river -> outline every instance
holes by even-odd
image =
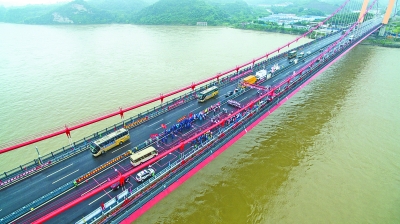
[[[137,223],[400,223],[400,146],[400,87],[400,81],[398,77],[400,50],[360,45],[351,51],[206,167],[137,220]],[[32,26],[0,23],[0,144],[68,125],[110,111],[115,111],[146,98],[158,95],[213,75],[264,54],[294,38],[290,35],[239,30],[221,27],[141,26],[125,25],[59,26]],[[0,155],[0,173],[37,158],[35,145],[43,155],[68,144],[68,139],[64,135],[51,140]],[[122,120],[118,117],[71,133],[74,141]],[[129,117],[138,111],[125,114],[125,118]]]

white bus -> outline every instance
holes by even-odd
[[[95,156],[96,157],[102,154],[118,145],[120,145],[126,141],[130,139],[129,131],[123,128],[120,129],[105,136],[97,140],[92,142],[90,145],[90,149],[94,157]]]
[[[218,93],[218,88],[217,86],[213,86],[199,93],[198,97],[198,101],[201,102],[203,102],[217,95]]]
[[[137,166],[146,161],[158,155],[158,150],[151,146],[138,152],[134,153],[130,156],[130,161],[133,166]]]

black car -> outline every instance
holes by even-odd
[[[114,191],[115,190],[118,190],[121,186],[120,181],[116,182],[118,183],[115,183],[109,187]],[[125,183],[129,182],[130,177],[126,177],[128,178],[125,178]]]
[[[233,95],[235,93],[233,91],[229,91],[229,92],[225,94],[225,97],[228,97]]]

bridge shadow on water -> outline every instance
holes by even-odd
[[[139,218],[135,223],[252,223],[276,222],[286,214],[270,214],[275,206],[281,206],[287,202],[276,200],[277,196],[284,194],[284,186],[297,179],[290,174],[292,170],[301,165],[312,166],[312,156],[324,153],[324,148],[309,149],[316,145],[315,139],[329,122],[340,112],[343,105],[359,77],[359,72],[363,67],[361,60],[367,63],[373,50],[358,45],[290,100],[222,154],[193,177]],[[273,216],[278,220],[270,220]]]

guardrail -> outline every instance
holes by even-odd
[[[263,66],[274,63],[286,56],[287,52],[281,52],[283,53],[254,64],[253,69],[249,66],[241,69],[238,73],[234,72],[218,81],[213,81],[209,84],[201,87],[195,90],[173,99],[146,111],[107,128],[101,131],[95,133],[71,144],[71,145],[62,147],[61,149],[54,151],[41,157],[42,165],[37,159],[6,172],[0,174],[0,190],[38,172],[63,160],[87,150],[90,142],[95,141],[103,135],[105,135],[119,128],[124,127],[130,129],[150,120],[195,99],[195,95],[210,86],[217,85],[223,87],[233,82],[230,78],[241,75],[243,73],[248,72],[251,68],[254,72],[263,69]],[[297,50],[301,49],[336,34],[334,33],[315,40],[292,49]],[[138,151],[147,145],[146,144],[142,144],[137,147]],[[281,72],[285,71],[285,68],[281,68]],[[176,102],[182,102],[177,105]]]
[[[129,151],[113,159],[99,167],[96,168],[90,172],[82,176],[76,180],[76,184],[80,183],[86,179],[91,177],[108,167],[109,167],[108,163],[113,164],[119,161],[129,155],[130,151]],[[226,104],[227,101],[240,95],[250,90],[250,88],[245,88],[236,93],[231,96],[226,98],[221,101],[220,100],[221,104]],[[59,195],[68,190],[62,185],[60,188],[49,193],[48,195],[55,197]],[[151,139],[144,141],[144,143],[140,144],[135,148],[138,150],[148,146],[149,144],[153,144],[155,142]],[[34,201],[37,205],[43,204],[49,200],[46,195],[42,197]],[[29,211],[25,210],[27,206],[24,207],[18,210],[17,209],[18,213],[14,212],[14,216],[22,215]],[[278,70],[272,74],[271,78],[276,76],[280,74],[291,66]],[[218,84],[222,85],[226,85],[230,83],[229,81],[230,77],[226,77],[225,83],[222,79]],[[264,65],[268,61],[264,61],[254,65],[253,68],[260,67]],[[193,150],[189,152],[193,154],[199,150]],[[162,174],[158,173],[158,177]],[[58,192],[56,196],[54,192]],[[157,115],[150,115],[153,116],[159,116]],[[267,80],[263,80],[264,83]],[[98,135],[101,137],[101,134]],[[86,143],[84,146],[86,147]],[[68,184],[71,185],[71,183]]]
[[[239,76],[243,73],[247,72],[252,68],[248,67],[244,67],[239,73],[233,73],[220,80],[219,82],[213,81],[209,84],[201,87],[196,90],[173,99],[165,103],[123,121],[101,131],[95,133],[91,136],[86,137],[69,145],[41,157],[42,165],[38,159],[37,159],[6,172],[0,175],[0,189],[1,189],[38,172],[45,168],[86,150],[89,143],[96,140],[102,136],[111,132],[118,128],[124,127],[130,129],[150,120],[195,99],[195,95],[205,89],[209,86],[216,85],[223,87],[232,82],[230,79],[235,76]],[[285,56],[287,52],[283,52],[283,53],[267,59],[261,62],[254,64],[253,71],[261,70],[267,63],[273,63]],[[313,41],[293,49],[301,49],[314,43]],[[335,34],[331,34],[317,40],[319,41]],[[139,145],[137,149],[139,150],[146,145]],[[176,102],[182,102],[177,105]]]
[[[172,173],[177,171],[179,166],[186,165],[181,161],[186,161],[200,154],[200,151],[208,157],[214,151],[209,147],[222,137],[229,139],[230,139],[236,134],[244,129],[237,128],[239,123],[243,123],[246,119],[250,119],[242,126],[253,122],[261,116],[265,110],[270,109],[275,105],[283,98],[290,94],[289,89],[294,89],[307,81],[307,79],[319,71],[317,68],[324,66],[335,58],[330,57],[325,60],[314,67],[313,70],[310,70],[297,77],[287,87],[289,88],[283,88],[278,92],[278,96],[268,103],[266,102],[261,102],[257,105],[244,116],[239,119],[234,123],[231,123],[226,129],[222,128],[220,133],[208,141],[201,147],[197,148],[193,148],[189,151],[181,154],[180,160],[174,162],[154,176],[133,190],[126,190],[105,204],[104,209],[98,208],[81,220],[77,222],[77,224],[90,223],[99,223],[110,219],[110,213],[114,212],[120,209],[124,206],[128,206],[134,200],[144,195],[144,190],[153,190],[151,197],[156,195],[154,189],[156,187],[154,183],[158,180]],[[149,200],[136,202],[136,209],[140,207]],[[158,191],[162,191],[167,185],[165,184],[158,184],[162,186]],[[348,47],[336,52],[339,54],[348,48]],[[209,148],[209,155],[206,154],[205,149]],[[192,168],[199,163],[194,163],[190,167]],[[175,179],[179,177],[179,175],[174,175]],[[100,219],[106,215],[107,215],[106,219]],[[218,145],[222,145],[226,142],[223,142]],[[258,116],[253,116],[254,114],[258,114]],[[228,133],[231,131],[235,131],[232,133]],[[132,211],[128,211],[130,214]],[[230,138],[225,137],[230,136]]]
[[[167,112],[169,110],[161,109],[164,106],[168,106],[183,98],[179,97],[171,100],[166,103],[148,110],[142,114],[139,114],[115,125],[93,134],[93,135],[72,143],[71,145],[62,147],[61,149],[54,151],[41,157],[41,160],[47,162],[51,161],[51,165],[61,161],[67,158],[86,150],[87,148],[88,141],[93,141],[101,137],[101,135],[109,133],[109,130],[122,127],[132,128],[150,119],[146,119],[146,116],[153,118]],[[39,170],[37,167],[41,165],[39,159],[34,159],[34,160],[6,172],[0,174],[0,189],[8,186],[20,180],[21,177],[29,176],[41,170],[42,166]],[[272,63],[286,56],[287,52],[284,52],[280,54],[258,63],[254,64],[253,68],[260,69],[260,66],[267,64],[267,62]],[[247,71],[251,67],[246,67],[240,70],[239,74],[235,73],[235,72],[221,79],[222,81],[224,78],[226,82],[218,83],[213,81],[211,85],[217,85],[221,84],[221,87],[229,83],[229,78],[236,75],[239,75],[243,72]],[[333,33],[323,37],[302,45],[293,49],[297,50],[324,39],[325,39],[337,33]],[[191,99],[185,99],[185,103],[194,99],[194,94],[207,88],[203,86],[197,90],[186,94],[183,97],[187,97]]]
[[[91,171],[83,175],[74,181],[78,184],[90,178],[106,169],[115,164],[128,157],[133,154],[132,153],[131,150],[128,150],[128,151],[112,159],[98,167],[97,167]]]
[[[0,223],[9,223],[27,213],[34,211],[35,209],[43,204],[48,201],[56,197],[61,194],[74,187],[73,183],[70,182],[52,191],[33,201],[29,203],[17,210],[0,219]]]

